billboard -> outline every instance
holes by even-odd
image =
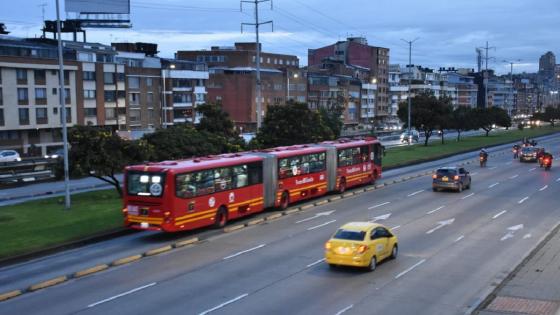
[[[65,11],[68,12],[86,14],[130,14],[130,0],[65,0]]]

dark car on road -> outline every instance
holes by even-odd
[[[521,150],[519,157],[520,162],[536,162],[537,160],[537,155],[539,148],[533,147],[523,147]]]
[[[468,171],[461,167],[444,167],[438,169],[432,177],[433,179],[432,185],[433,191],[438,191],[442,189],[448,189],[455,190],[460,192],[464,189],[470,189],[471,185],[471,177]]]

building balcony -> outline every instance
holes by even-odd
[[[176,108],[186,108],[193,107],[193,103],[191,102],[173,102],[173,107]]]
[[[377,90],[377,84],[364,83],[366,84],[362,84],[362,89],[367,90]]]
[[[190,92],[194,89],[191,87],[174,87],[173,86],[172,91],[181,92]]]

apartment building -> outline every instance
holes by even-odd
[[[213,47],[209,50],[179,51],[175,54],[178,60],[185,60],[193,62],[206,63],[208,67],[209,77],[207,85],[207,101],[221,104],[224,110],[229,113],[230,117],[239,128],[244,131],[252,131],[256,129],[257,116],[256,75],[256,43],[251,42],[247,43],[235,43],[233,47]],[[288,99],[305,103],[307,94],[305,73],[299,69],[299,60],[296,56],[266,52],[261,51],[260,56],[262,117],[266,114],[267,106],[285,104]]]
[[[389,104],[389,85],[388,81],[389,53],[389,49],[387,48],[372,46],[368,45],[367,40],[361,37],[351,37],[344,41],[340,41],[330,45],[315,49],[308,49],[308,66],[310,67],[322,64],[325,59],[337,60],[351,66],[358,67],[368,72],[368,76],[361,83],[368,84],[374,81],[376,85],[375,110],[374,119],[380,121],[387,120],[390,113]],[[371,118],[367,117],[368,121]]]
[[[469,69],[442,68],[438,71],[441,75],[441,80],[447,84],[447,85],[456,89],[457,95],[455,106],[463,106],[468,107],[475,108],[477,104],[477,100],[478,88],[474,81],[474,77],[467,74],[467,69],[469,73],[473,71]]]
[[[61,113],[57,55],[57,47],[45,41],[28,40],[0,35],[0,149],[14,149],[24,154],[45,154],[61,145]],[[81,70],[81,64],[70,58],[64,62],[64,92],[68,127],[79,122],[79,105],[83,102]]]

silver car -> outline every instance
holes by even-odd
[[[14,150],[1,150],[0,153],[0,162],[8,162],[21,161],[21,158],[18,152]]]

